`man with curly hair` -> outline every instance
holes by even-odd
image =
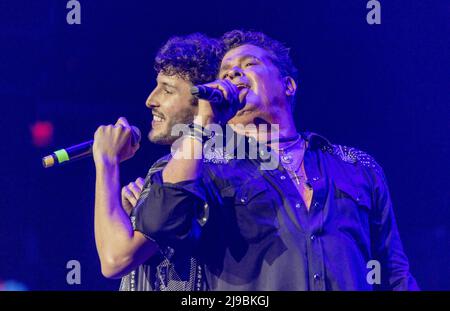
[[[130,126],[125,118],[120,118],[115,125],[101,126],[96,130],[93,152],[96,169],[95,215],[95,238],[103,275],[109,278],[122,278],[121,290],[204,290],[203,273],[195,257],[195,240],[185,235],[182,243],[171,247],[157,243],[142,230],[142,210],[153,209],[154,206],[166,207],[170,191],[171,204],[182,206],[190,203],[180,196],[185,193],[191,191],[195,192],[196,184],[188,182],[176,184],[162,179],[160,172],[170,160],[170,155],[158,160],[150,169],[145,179],[140,178],[122,189],[122,203],[120,199],[119,163],[133,156],[139,147],[130,145]],[[221,46],[218,41],[197,33],[183,37],[173,37],[160,49],[155,59],[155,68],[157,72],[157,85],[146,100],[146,106],[152,111],[153,119],[148,137],[153,143],[170,145],[179,137],[172,134],[172,127],[177,124],[190,124],[198,113],[198,99],[192,96],[190,90],[193,85],[205,83],[214,80],[219,68],[221,55]]]

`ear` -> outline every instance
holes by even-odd
[[[297,89],[297,85],[295,81],[292,77],[288,76],[287,76],[283,78],[284,82],[285,92],[286,96],[291,97],[295,95]]]

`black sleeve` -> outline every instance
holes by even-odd
[[[374,192],[375,213],[372,218],[371,224],[372,240],[372,249],[376,259],[379,260],[381,267],[381,274],[382,284],[380,289],[389,290],[420,290],[414,278],[410,273],[408,259],[404,252],[398,229],[386,180],[381,166],[375,175]]]
[[[197,211],[205,204],[205,192],[200,179],[175,183],[163,183],[162,178],[162,170],[153,174],[150,181],[149,192],[142,203],[137,206],[134,212],[135,220],[135,229],[156,242],[160,245],[172,245],[198,233]]]

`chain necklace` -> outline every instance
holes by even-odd
[[[301,183],[306,184],[306,178],[304,174],[300,173],[302,164],[304,159],[304,155],[306,148],[306,143],[302,140],[300,135],[298,135],[298,138],[292,143],[282,148],[279,148],[279,152],[282,165],[293,179],[294,179],[296,184],[300,185]],[[288,150],[298,146],[301,150],[296,150],[288,151]],[[300,146],[297,145],[300,141]],[[295,153],[298,156],[294,156]]]
[[[278,149],[281,159],[282,163],[287,164],[291,164],[293,161],[293,157],[291,153],[286,151],[294,146],[300,141],[301,137],[298,133],[297,136],[297,138],[293,142],[286,146]]]

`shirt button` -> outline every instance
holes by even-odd
[[[314,241],[316,237],[313,233],[310,237],[310,240],[313,241]]]
[[[316,274],[318,273],[314,274],[313,278],[315,278],[313,279],[317,281],[320,280],[321,277],[320,274]]]
[[[240,203],[244,203],[242,204],[246,203],[247,199],[247,197],[243,196],[245,197],[242,197],[240,201],[242,202]]]
[[[280,178],[281,180],[285,180],[286,178],[286,176],[285,175],[281,175]]]

